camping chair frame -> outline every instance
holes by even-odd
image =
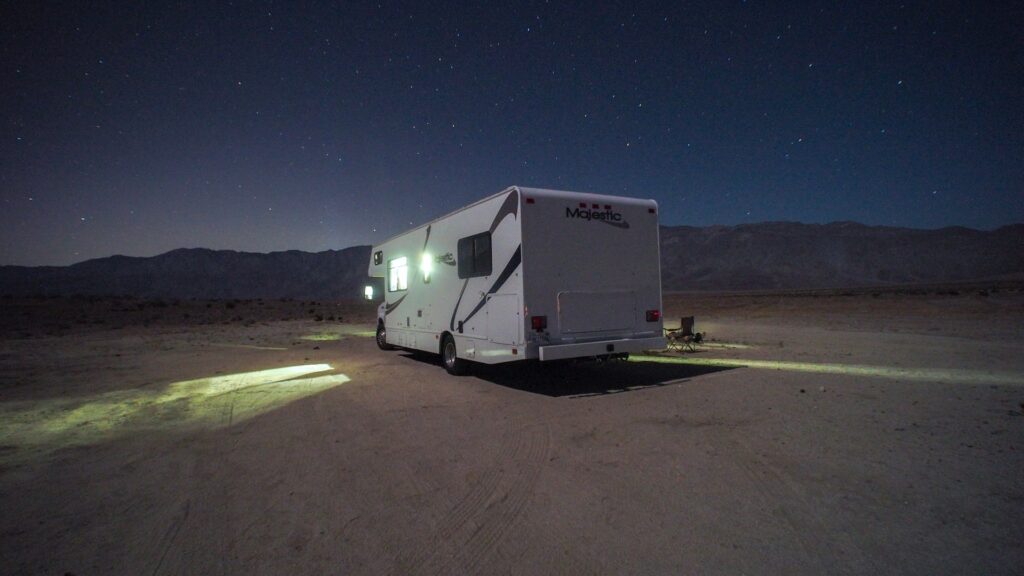
[[[687,350],[692,352],[696,351],[694,345],[700,342],[701,338],[693,332],[694,324],[694,316],[680,318],[680,327],[674,329],[666,327],[664,329],[668,349],[679,352]]]

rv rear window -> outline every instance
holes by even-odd
[[[458,240],[458,275],[461,279],[490,275],[492,270],[491,245],[491,232],[486,232]]]
[[[399,257],[389,261],[388,268],[388,292],[403,291],[407,289],[408,273],[408,261],[406,257]]]

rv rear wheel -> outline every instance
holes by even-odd
[[[452,335],[445,335],[443,339],[441,347],[442,357],[445,369],[452,375],[463,375],[467,373],[468,369],[468,361],[458,358],[456,345]]]
[[[383,322],[379,322],[376,332],[376,342],[378,346],[381,350],[392,350],[393,346],[389,345],[386,340],[386,330]]]

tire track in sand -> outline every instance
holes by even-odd
[[[191,499],[186,499],[182,505],[180,513],[176,515],[171,523],[166,530],[159,546],[161,552],[158,560],[151,574],[153,576],[157,576],[163,566],[168,554],[175,544],[182,526],[188,518],[190,509]]]
[[[335,470],[325,480],[322,489],[336,495],[346,494],[345,498],[334,497],[329,515],[337,521],[332,529],[338,541],[345,542],[351,532],[365,532],[372,525],[378,525],[382,507],[408,506],[414,508],[428,503],[423,499],[443,496],[443,491],[436,481],[428,475],[418,473],[410,462],[404,459],[391,457],[370,457],[353,452],[349,443],[340,441],[365,429],[378,429],[395,424],[372,409],[361,409],[359,423],[340,414],[332,407],[330,395],[318,395],[312,402],[313,439],[329,466]],[[368,550],[362,550],[366,570],[372,573],[387,573],[394,564],[398,543],[386,536]],[[304,507],[303,514],[320,515],[324,512],[319,505]],[[400,501],[394,501],[395,491],[402,494]],[[442,509],[449,504],[443,500],[436,508]],[[370,446],[362,445],[361,450],[370,450]],[[358,471],[346,473],[341,470]]]
[[[765,506],[782,519],[800,550],[808,566],[812,566],[814,572],[825,574],[854,574],[866,571],[874,572],[879,570],[848,534],[828,529],[828,525],[807,495],[807,491],[792,476],[779,467],[762,458],[742,438],[735,438],[734,443],[740,447],[735,461],[743,470],[761,496]],[[846,560],[845,565],[836,564],[839,558]],[[840,556],[836,554],[837,547],[843,552]]]
[[[392,572],[398,574],[478,573],[504,535],[516,521],[532,497],[541,469],[546,462],[550,446],[550,435],[546,424],[524,425],[513,418],[492,466],[484,471],[470,489],[436,525],[433,537],[398,560]]]

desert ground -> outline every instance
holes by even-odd
[[[0,309],[0,574],[865,574],[1020,574],[1024,555],[1024,286],[1012,283],[868,290],[665,295],[667,326],[692,313],[707,341],[693,352],[638,354],[623,363],[477,368],[470,377],[450,377],[431,356],[376,349],[372,336],[373,306],[305,301],[145,301],[126,298],[2,298]]]

